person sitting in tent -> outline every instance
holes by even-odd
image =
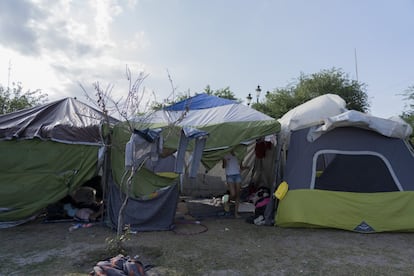
[[[80,187],[71,195],[66,197],[63,201],[64,203],[63,208],[66,212],[68,216],[74,218],[75,220],[87,222],[95,221],[102,215],[103,209],[103,203],[96,200],[96,189],[89,187]]]
[[[235,212],[234,214],[236,218],[240,218],[238,211],[240,200],[241,180],[242,182],[241,174],[241,170],[247,169],[242,164],[242,162],[239,162],[233,150],[232,150],[224,156],[222,166],[225,170],[226,178],[226,184],[228,189],[230,193],[230,198],[235,201]],[[230,209],[229,206],[229,201],[224,202],[224,208],[227,213]]]

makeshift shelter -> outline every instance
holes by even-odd
[[[282,180],[287,182],[289,189],[285,197],[279,201],[275,218],[276,225],[284,227],[325,227],[342,229],[359,232],[414,231],[412,216],[414,209],[414,176],[412,172],[414,165],[413,150],[407,139],[412,130],[410,126],[401,120],[396,119],[388,120],[353,111],[346,111],[335,115],[331,114],[320,121],[306,122],[302,128],[299,120],[295,130],[290,132],[289,138],[281,142],[286,144],[287,151],[283,171]],[[323,107],[311,106],[317,110],[323,110]]]
[[[237,147],[239,159],[243,159],[243,163],[252,169],[242,171],[242,187],[250,184],[271,186],[274,179],[275,135],[281,129],[276,120],[256,110],[232,100],[225,99],[206,94],[199,94],[166,108],[179,114],[185,112],[189,113],[184,124],[198,126],[202,125],[201,129],[214,134],[209,136],[201,161],[201,164],[196,175],[191,175],[187,172],[183,175],[181,192],[196,195],[210,195],[216,193],[225,192],[225,175],[221,161],[226,152],[233,147]],[[267,147],[258,149],[263,143]],[[259,157],[258,151],[262,152]]]
[[[66,98],[48,104],[11,113],[0,116],[0,151],[2,158],[0,158],[0,227],[14,226],[24,222],[37,215],[47,206],[58,201],[71,193],[85,182],[98,174],[99,161],[102,161],[104,145],[103,138],[103,122],[106,116],[97,110],[73,98]],[[110,124],[118,121],[109,117]]]
[[[237,102],[205,94],[200,94],[153,113],[133,118],[128,122],[121,123],[114,127],[113,146],[111,161],[113,182],[111,186],[111,198],[114,199],[125,193],[126,174],[125,161],[125,149],[128,142],[132,140],[131,133],[138,130],[152,130],[161,129],[160,134],[162,138],[162,151],[158,155],[162,157],[153,162],[150,158],[145,162],[145,166],[134,175],[131,187],[131,198],[127,203],[125,211],[125,223],[138,230],[169,230],[172,226],[180,189],[179,184],[180,180],[179,175],[186,173],[191,177],[196,177],[200,161],[206,169],[210,169],[220,162],[225,154],[233,148],[237,149],[240,157],[244,157],[246,145],[258,138],[277,133],[280,126],[278,122],[272,118]],[[121,207],[110,203],[109,208],[110,219],[113,225],[117,226],[117,217]],[[191,161],[185,160],[182,155],[184,151],[191,152]],[[156,170],[162,160],[166,162],[168,168]],[[170,161],[163,160],[170,157]]]
[[[207,169],[211,168],[218,162],[222,160],[222,158],[230,148],[242,145],[242,146],[254,143],[256,139],[277,133],[280,129],[280,124],[274,119],[262,113],[240,103],[236,101],[225,99],[203,93],[184,100],[161,111],[157,112],[151,121],[154,125],[176,122],[178,126],[191,126],[209,133],[201,161]]]

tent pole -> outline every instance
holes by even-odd
[[[106,213],[107,209],[105,205],[108,201],[107,194],[108,183],[110,170],[109,161],[110,161],[109,156],[110,151],[109,150],[110,146],[109,145],[110,141],[110,137],[108,135],[104,140],[104,156],[102,172],[101,185],[101,186],[103,190],[102,200],[103,198],[102,209],[102,224],[105,224],[106,217]]]

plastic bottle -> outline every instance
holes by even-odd
[[[229,196],[230,195],[226,194],[222,196],[222,203],[227,203],[229,200]]]
[[[82,227],[82,224],[80,223],[76,224],[75,224],[70,227],[69,230],[71,232]]]
[[[71,232],[80,228],[88,228],[93,226],[93,224],[91,223],[79,223],[72,225],[69,229],[70,233]]]

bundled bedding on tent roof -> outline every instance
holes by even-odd
[[[347,111],[334,116],[328,116],[322,123],[318,122],[312,126],[297,129],[291,132],[289,141],[286,162],[282,179],[288,183],[289,189],[284,199],[279,202],[275,219],[277,226],[292,227],[329,227],[361,232],[406,231],[414,231],[412,216],[414,209],[414,176],[412,172],[414,165],[413,149],[406,139],[411,132],[410,126],[399,120],[386,120],[354,111]]]

